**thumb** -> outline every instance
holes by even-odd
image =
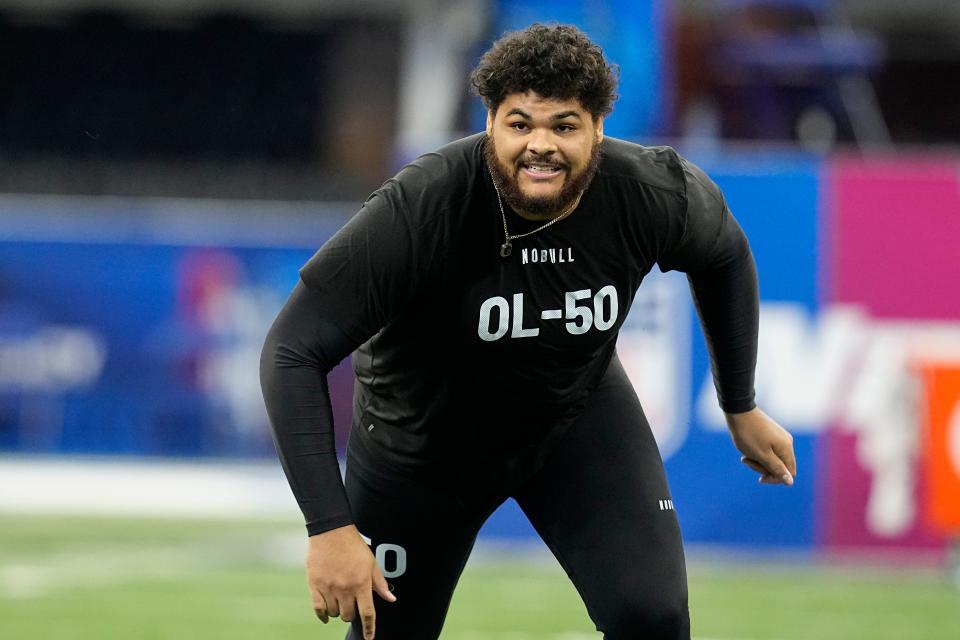
[[[375,566],[373,576],[373,589],[381,598],[388,602],[395,602],[397,599],[395,595],[390,591],[390,588],[380,569]]]
[[[793,476],[788,469],[783,460],[772,450],[762,460],[764,468],[770,476],[783,484],[787,486],[792,486],[794,482]]]
[[[777,456],[785,465],[788,472],[795,476],[797,475],[797,466],[796,459],[791,440],[786,442],[774,444],[773,449],[774,452]]]

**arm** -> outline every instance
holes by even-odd
[[[790,434],[757,407],[754,398],[754,374],[756,362],[759,315],[758,288],[756,270],[746,237],[729,213],[724,236],[731,236],[723,241],[734,247],[726,257],[702,270],[688,273],[691,289],[706,340],[719,401],[725,413],[726,421],[735,446],[742,453],[741,462],[761,474],[760,483],[792,485],[796,470],[796,463]]]
[[[307,559],[308,585],[316,614],[325,623],[330,615],[350,621],[359,613],[362,619],[365,638],[373,638],[375,622],[372,594],[374,590],[387,601],[395,601],[371,553],[353,524],[340,474],[334,441],[333,422],[326,377],[329,371],[358,345],[331,321],[316,296],[299,282],[269,331],[261,356],[260,370],[262,390],[273,430],[274,440],[284,471],[305,518],[309,536]]]
[[[683,163],[687,185],[685,226],[679,240],[662,259],[671,268],[679,268],[687,272],[691,290],[706,340],[719,401],[736,447],[743,454],[740,461],[761,474],[760,482],[768,484],[779,483],[791,485],[796,474],[796,463],[790,434],[757,407],[754,398],[754,375],[756,363],[759,320],[759,299],[756,269],[747,239],[725,203],[717,187],[694,165]]]
[[[389,603],[395,601],[370,551],[354,527],[335,454],[332,416],[325,375],[334,365],[402,313],[436,267],[435,249],[442,236],[436,229],[446,208],[432,199],[445,190],[432,188],[427,168],[411,165],[376,191],[346,225],[330,238],[300,271],[300,281],[270,330],[261,359],[261,382],[280,458],[292,489],[305,516],[308,531],[307,576],[315,611],[324,623],[330,615],[350,620],[359,614],[366,639],[373,638],[375,620],[373,590]]]
[[[312,536],[353,522],[340,475],[334,440],[333,419],[327,384],[327,373],[357,346],[329,318],[310,290],[298,283],[275,320],[268,334],[261,354],[260,371],[261,386],[272,429],[277,452],[293,493],[305,517],[307,532]]]

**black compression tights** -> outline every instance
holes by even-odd
[[[562,565],[586,604],[590,616],[606,640],[690,640],[685,565],[678,523],[656,445],[638,400],[616,359],[601,384],[592,394],[590,404],[534,477],[512,495]],[[368,538],[399,601],[390,605],[375,597],[377,608],[377,640],[433,640],[439,636],[452,594],[480,527],[503,497],[482,502],[462,500],[448,487],[435,487],[369,476],[348,464],[347,492],[357,527]],[[348,640],[362,639],[359,622],[347,634]]]

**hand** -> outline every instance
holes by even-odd
[[[376,617],[373,599],[373,591],[388,602],[396,602],[396,597],[390,592],[387,582],[378,567],[375,558],[354,525],[348,525],[309,537],[306,563],[308,586],[316,615],[323,623],[327,623],[330,617],[339,617],[349,623],[359,614],[363,629],[364,640],[374,639]]]
[[[727,423],[735,446],[742,453],[741,462],[762,475],[758,481],[764,484],[782,484],[791,486],[797,473],[792,436],[777,423],[758,408],[747,412],[735,414],[726,414]]]

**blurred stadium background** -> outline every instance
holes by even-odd
[[[255,371],[262,337],[304,262],[386,176],[417,154],[482,126],[483,110],[467,93],[465,77],[481,51],[502,32],[537,20],[575,23],[602,44],[621,70],[621,97],[605,128],[609,135],[677,147],[715,177],[751,239],[761,272],[762,320],[758,392],[762,405],[795,434],[801,474],[793,489],[761,487],[739,464],[715,405],[704,349],[682,277],[650,277],[621,336],[620,351],[656,429],[688,547],[694,636],[700,640],[960,638],[960,602],[957,537],[960,525],[960,178],[960,3],[928,0],[407,0],[0,0],[0,639],[337,638],[344,631],[312,620],[301,574],[303,528],[273,454]],[[512,503],[490,520],[455,600],[444,638],[520,640],[597,638],[575,593]],[[350,371],[341,364],[330,383],[343,446],[350,408]]]

